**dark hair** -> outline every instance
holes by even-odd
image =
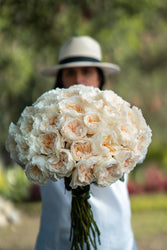
[[[65,87],[63,85],[62,79],[62,75],[63,69],[62,69],[58,71],[57,77],[53,88],[58,88],[56,87],[61,88]],[[98,68],[96,68],[100,78],[101,79],[99,89],[100,89],[102,90],[105,83],[105,77],[103,71],[101,69],[97,67]]]

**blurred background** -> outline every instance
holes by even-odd
[[[167,105],[167,2],[163,0],[132,0],[93,0],[31,0],[27,1],[17,0],[0,0],[0,135],[0,198],[6,199],[0,201],[0,219],[3,225],[0,229],[0,250],[11,249],[32,249],[38,230],[41,207],[39,187],[28,182],[22,170],[11,161],[9,155],[4,148],[10,122],[16,123],[24,107],[32,104],[42,93],[52,88],[54,80],[41,76],[40,71],[45,67],[57,64],[58,58],[58,52],[61,46],[69,37],[77,35],[89,35],[95,38],[101,44],[103,53],[103,61],[113,62],[121,66],[121,73],[108,79],[106,88],[112,89],[126,100],[142,109],[144,117],[152,129],[153,137],[144,163],[137,166],[129,178],[129,190],[132,206],[132,221],[139,250],[164,249],[167,243],[167,200],[166,196],[167,190],[167,117],[166,113]],[[28,235],[18,242],[17,237],[21,237],[24,231]],[[7,214],[7,205],[2,206],[6,200],[10,203]],[[11,237],[10,244],[4,242]],[[34,226],[26,224],[32,222]],[[6,213],[5,219],[1,217]]]

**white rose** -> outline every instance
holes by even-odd
[[[88,89],[83,90],[85,91],[80,91],[80,97],[82,101],[83,102],[89,104],[91,104],[93,102],[100,101],[99,94],[100,94],[100,90],[97,88],[91,88],[85,87],[88,88]],[[102,103],[103,103],[102,99],[101,102]]]
[[[29,157],[30,155],[28,141],[22,136],[20,136],[20,138],[16,146],[16,151],[17,149],[19,159],[24,165],[27,164],[28,160],[29,162],[30,157]]]
[[[96,179],[97,184],[104,187],[110,185],[122,177],[123,173],[123,170],[121,166],[118,161],[111,157],[102,157],[100,161],[98,162],[94,168],[94,175]]]
[[[115,123],[117,120],[118,118],[119,120],[120,112],[118,108],[114,106],[114,108],[111,104],[110,106],[106,105],[105,105],[103,109],[102,114],[101,114],[104,120],[109,124]]]
[[[10,151],[10,157],[20,165],[23,165],[23,163],[21,163],[16,146],[17,146],[17,142],[16,137],[20,136],[21,133],[19,128],[13,123],[11,123],[9,127],[9,132],[6,142],[6,149],[9,153]]]
[[[84,112],[84,107],[81,102],[80,97],[76,96],[74,96],[69,98],[63,99],[63,100],[59,102],[58,106],[60,111],[61,112],[65,114],[69,114],[68,115],[76,117],[77,116],[81,116]]]
[[[83,186],[88,185],[95,181],[94,170],[93,170],[95,165],[98,160],[98,157],[92,157],[86,160],[79,161],[76,165],[76,166],[72,174],[72,179],[70,185],[73,188],[77,188],[79,186]]]
[[[117,124],[114,125],[114,130],[117,135],[117,140],[120,146],[126,147],[132,150],[136,146],[137,140],[138,131],[137,131],[136,127],[129,123],[125,120],[121,119],[122,120],[119,120]]]
[[[114,106],[118,108],[123,105],[125,105],[129,107],[130,105],[129,103],[124,100],[114,92],[111,90],[105,90],[101,92],[101,96],[104,101],[106,105],[114,107]]]
[[[147,149],[151,141],[151,131],[144,118],[141,111],[135,106],[131,108],[129,103],[124,100],[111,90],[106,90],[102,91],[97,88],[81,85],[74,85],[66,89],[57,89],[49,91],[40,96],[33,105],[24,109],[16,125],[10,124],[8,138],[6,144],[7,149],[10,153],[12,159],[22,166],[26,165],[26,173],[30,181],[40,184],[46,183],[49,178],[55,181],[57,177],[62,178],[66,176],[73,175],[71,184],[74,188],[78,185],[84,185],[96,181],[98,185],[105,186],[109,185],[121,177],[123,172],[128,173],[134,168],[137,163],[142,161],[146,155]]]
[[[95,96],[96,95],[101,91],[97,88],[90,86],[86,86],[82,84],[75,84],[77,85],[70,86],[68,89],[68,91],[75,91],[75,95],[77,95],[81,96],[86,94],[90,95],[88,94],[90,93]]]
[[[49,106],[53,104],[53,103],[55,104],[58,100],[58,96],[61,91],[60,89],[56,89],[51,90],[47,92],[46,92],[39,97],[36,101],[37,102],[34,102],[33,106],[40,108]]]
[[[49,172],[56,174],[58,178],[68,177],[71,173],[73,169],[75,163],[71,154],[69,150],[67,149],[61,149],[60,152],[59,150],[55,156],[51,156],[48,160],[48,163],[47,168]]]
[[[20,128],[21,131],[23,135],[27,135],[27,133],[31,133],[31,132],[33,128],[34,118],[33,120],[33,115],[24,115],[26,116],[21,116],[17,123]]]
[[[137,142],[137,147],[136,151],[139,152],[140,152],[141,156],[140,158],[140,162],[142,162],[144,159],[146,155],[148,147],[151,142],[151,136],[152,134],[150,129],[148,126],[148,129],[139,133],[137,137],[138,143]]]
[[[77,141],[73,142],[71,146],[71,153],[74,159],[74,160],[78,161],[89,158],[93,154],[93,150],[92,141],[88,139],[87,140],[85,139],[86,140]]]
[[[128,115],[129,119],[131,120],[132,124],[134,124],[138,130],[142,129],[146,130],[144,129],[147,129],[148,125],[147,125],[145,120],[142,114],[142,111],[135,106],[134,106],[129,110]]]
[[[59,101],[67,98],[67,99],[73,96],[79,96],[80,90],[79,84],[78,86],[77,84],[74,88],[74,85],[68,88],[62,88],[61,91],[58,96],[59,100]]]
[[[58,113],[54,112],[51,110],[46,110],[46,113],[38,113],[34,118],[34,123],[33,125],[34,133],[46,132],[53,132],[58,129],[60,121],[60,115]]]
[[[105,156],[109,154],[116,154],[114,153],[118,150],[119,146],[117,135],[114,130],[110,129],[112,130],[107,129],[109,130],[105,129],[107,130],[98,133],[93,136],[92,139],[94,143],[94,150],[97,154]]]
[[[45,185],[47,183],[49,176],[49,174],[46,167],[47,165],[47,158],[46,158],[43,156],[35,156],[37,157],[33,157],[31,162],[30,162],[26,165],[25,172],[26,175],[29,180],[30,181],[36,184],[43,185]]]
[[[67,120],[64,124],[61,130],[61,133],[67,141],[70,140],[72,141],[79,140],[86,136],[87,130],[83,123],[83,121],[79,119],[73,118],[71,119],[67,119]]]
[[[134,106],[132,109],[128,114],[129,118],[134,125],[138,131],[138,133],[136,137],[137,141],[136,145],[137,151],[141,151],[140,152],[143,156],[141,157],[141,161],[143,157],[144,158],[147,152],[147,149],[149,145],[151,142],[152,132],[149,126],[147,125],[145,120],[142,114],[141,110]]]
[[[123,171],[123,172],[128,173],[133,170],[133,169],[139,161],[140,159],[141,154],[140,156],[140,154],[136,154],[136,153],[127,149],[123,149],[119,151],[115,154],[114,158],[122,165]]]
[[[98,132],[102,129],[103,123],[100,116],[99,117],[98,113],[87,113],[86,115],[85,113],[84,119],[84,123],[87,128],[87,133],[90,134],[94,134]]]
[[[40,134],[38,140],[38,141],[40,148],[40,152],[43,154],[47,154],[45,155],[52,154],[53,154],[62,147],[63,147],[64,144],[62,139],[58,131],[54,131],[56,132],[47,132],[43,134]]]
[[[21,114],[21,117],[24,116],[28,115],[29,117],[29,115],[32,116],[34,115],[34,107],[32,106],[29,106],[25,107]]]

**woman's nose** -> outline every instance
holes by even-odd
[[[84,83],[83,75],[79,72],[78,71],[75,75],[75,80],[76,84],[80,84]]]

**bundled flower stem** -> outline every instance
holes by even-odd
[[[100,232],[96,223],[93,217],[93,215],[90,204],[89,204],[88,200],[90,196],[89,192],[90,190],[90,185],[79,187],[75,189],[71,189],[69,185],[70,181],[71,178],[65,178],[65,185],[67,190],[72,192],[72,197],[71,218],[71,224],[70,241],[72,241],[72,243],[71,250],[81,250],[83,249],[85,244],[86,244],[87,249],[90,250],[92,245],[95,250],[97,250],[97,245],[96,240],[98,239],[99,245],[100,243]]]

